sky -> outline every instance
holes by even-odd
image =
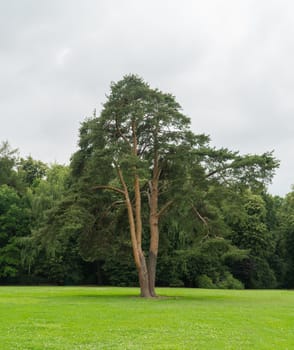
[[[70,157],[77,148],[79,128],[82,121],[93,114],[94,108],[99,113],[109,91],[111,82],[120,80],[124,75],[132,73],[139,75],[153,87],[173,94],[181,105],[184,113],[191,118],[193,132],[211,135],[211,145],[239,151],[243,154],[271,151],[282,162],[268,191],[273,194],[282,196],[289,192],[294,181],[294,23],[293,19],[294,2],[290,0],[224,0],[180,0],[49,0],[1,0],[0,5],[0,142],[6,140],[24,157],[29,155],[44,162],[68,164]]]

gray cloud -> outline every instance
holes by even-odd
[[[177,1],[157,1],[139,2],[134,0],[64,1],[11,0],[0,4],[0,122],[0,140],[8,139],[14,147],[18,147],[23,155],[29,154],[47,162],[68,162],[70,156],[75,150],[80,122],[104,101],[111,81],[115,81],[130,72],[139,74],[153,86],[174,94],[183,107],[183,111],[191,117],[193,130],[210,134],[213,144],[239,150],[243,153],[256,153],[274,149],[282,164],[271,188],[272,193],[285,194],[293,181],[294,163],[290,154],[293,148],[294,76],[293,62],[294,54],[294,27],[291,16],[294,6],[291,1],[216,1],[196,2],[191,0]]]

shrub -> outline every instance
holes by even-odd
[[[196,286],[199,288],[212,289],[216,288],[216,286],[213,282],[211,278],[206,275],[201,275],[197,277],[195,283],[196,281]]]
[[[218,283],[217,282],[217,287],[223,289],[244,289],[244,286],[242,282],[232,276],[232,274],[228,272],[226,272],[222,280]]]

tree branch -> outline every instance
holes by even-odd
[[[223,171],[227,171],[225,170],[230,169],[231,165],[232,164],[227,164],[229,165],[224,165],[212,171],[206,175],[206,179],[207,178],[215,174],[219,173]]]
[[[103,219],[110,213],[111,209],[120,204],[124,204],[124,201],[117,201],[113,202],[102,214],[101,213],[100,220]]]
[[[107,185],[99,185],[101,186],[97,186],[93,187],[93,190],[98,189],[112,190],[112,191],[125,195],[125,191],[123,191],[123,190],[113,186]]]
[[[205,224],[204,225],[208,227],[208,224],[206,220],[199,212],[193,204],[192,207],[193,210],[201,221]]]
[[[129,146],[130,148],[131,146],[131,145],[129,141],[121,131],[121,129],[119,127],[117,118],[115,118],[116,128],[117,131],[119,135]]]
[[[207,178],[217,173],[220,169],[217,169],[207,174],[206,177]]]
[[[151,199],[150,198],[150,193],[148,190],[144,191],[144,193],[146,193],[148,201],[148,204],[150,208]]]
[[[155,174],[155,177],[158,181],[160,176],[160,175],[162,171],[162,170],[157,164],[157,170]]]
[[[174,202],[174,200],[171,200],[167,202],[159,211],[157,215],[159,218]]]

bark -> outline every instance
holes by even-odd
[[[159,229],[158,225],[159,221],[158,208],[158,191],[159,173],[160,175],[158,164],[158,157],[156,153],[155,154],[154,166],[153,173],[153,178],[150,184],[150,214],[149,218],[150,232],[150,243],[149,252],[148,267],[149,283],[150,293],[152,297],[156,297],[155,287],[156,275],[157,258],[158,254],[159,238]]]
[[[138,267],[137,265],[141,293],[140,293],[142,297],[151,297],[149,287],[149,283],[148,268],[146,263],[146,259],[144,253],[142,249],[142,223],[141,200],[141,195],[139,178],[136,165],[133,169],[134,182],[135,204],[135,219],[136,245],[139,257],[139,261],[140,263]],[[133,145],[133,153],[136,157],[138,154],[138,142],[136,132],[136,124],[134,120],[132,123]]]
[[[140,248],[139,251],[140,267],[138,270],[139,281],[140,287],[140,296],[149,298],[152,297],[150,290],[149,280],[147,264],[146,263],[146,259],[142,250]]]
[[[136,240],[137,248],[140,262],[140,266],[137,267],[138,271],[139,281],[141,293],[139,294],[143,297],[151,297],[150,291],[148,270],[144,253],[142,249],[142,225],[141,214],[142,216],[141,209],[141,195],[138,175],[135,173],[135,179],[134,183],[135,191],[135,220]]]
[[[149,279],[147,266],[146,259],[142,250],[141,244],[138,243],[138,235],[136,231],[136,228],[138,225],[135,220],[134,215],[132,204],[130,199],[128,190],[121,171],[120,168],[117,168],[118,175],[121,183],[124,189],[125,201],[128,213],[128,217],[130,229],[131,239],[134,259],[138,274],[139,279],[140,291],[140,295],[143,297],[151,297],[149,286]]]
[[[156,268],[157,264],[158,248],[159,237],[158,224],[154,224],[154,226],[149,228],[151,232],[150,245],[148,263],[149,288],[151,296],[156,297],[155,285],[156,279]]]
[[[129,220],[131,237],[133,252],[135,262],[138,273],[140,287],[141,293],[140,293],[142,297],[150,297],[149,286],[148,270],[147,269],[146,260],[140,244],[138,244],[136,228],[131,201],[127,191],[126,196],[126,204],[128,212],[128,216]]]
[[[136,231],[137,243],[140,248],[142,244],[142,223],[141,214],[142,216],[141,209],[141,195],[140,188],[139,179],[137,174],[135,174],[134,186],[135,190],[135,215],[136,227]]]
[[[159,223],[160,217],[168,208],[174,201],[169,201],[162,207],[160,211],[158,211],[158,179],[153,184],[153,189],[152,193],[150,197],[150,217],[149,221],[150,227],[150,243],[148,263],[149,282],[150,286],[150,292],[151,296],[155,297],[156,295],[155,289],[156,277],[156,272],[158,252],[159,242]]]

